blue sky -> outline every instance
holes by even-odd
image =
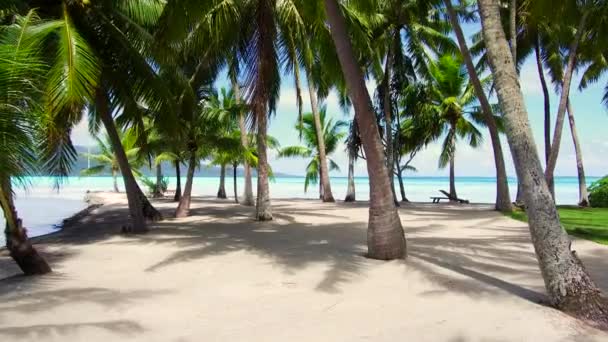
[[[583,152],[583,157],[587,175],[592,176],[602,176],[608,173],[608,109],[602,102],[604,87],[608,85],[608,78],[604,77],[582,92],[578,91],[579,75],[575,75],[571,93],[571,103],[576,116],[577,129]],[[277,138],[282,146],[299,145],[298,136],[294,127],[297,117],[296,97],[292,77],[287,75],[283,80],[276,115],[270,121],[269,134]],[[544,101],[534,58],[530,58],[521,69],[520,84],[525,97],[529,118],[540,155],[543,156],[543,131]],[[462,144],[457,145],[456,160],[456,176],[494,176],[495,172],[490,141],[484,129],[484,142],[478,149],[472,149]],[[438,169],[440,143],[434,143],[417,155],[413,163],[419,171],[408,175],[412,176],[447,176],[447,170]],[[556,176],[576,176],[576,167],[574,151],[569,126],[566,119],[563,131],[561,147],[556,170]],[[270,163],[275,171],[296,175],[303,175],[307,161],[299,158],[279,159],[275,151],[270,151]],[[331,94],[324,102],[327,107],[328,115],[336,120],[351,120],[352,113],[344,114],[340,108],[335,94]],[[79,145],[90,145],[94,143],[88,133],[86,123],[82,122],[73,131],[74,142]],[[347,157],[342,144],[331,158],[341,167],[340,171],[333,172],[331,176],[346,176],[347,168]],[[505,136],[502,137],[508,175],[515,175],[511,157]],[[356,176],[367,176],[364,161],[359,161],[356,166]],[[551,104],[552,118],[554,122],[557,109],[558,96],[553,94]],[[310,100],[305,90],[303,96],[305,112],[310,110]],[[468,25],[465,29],[465,33],[469,34],[480,29],[474,25]],[[223,76],[217,82],[218,87],[229,86]],[[367,82],[371,95],[375,86],[371,80]],[[307,88],[303,83],[303,90]]]

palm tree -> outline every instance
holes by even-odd
[[[16,16],[14,25],[2,28],[0,32],[0,203],[6,222],[5,234],[7,247],[12,257],[25,275],[44,274],[52,271],[50,266],[31,244],[14,205],[13,181],[21,181],[25,177],[34,173],[38,168],[37,137],[44,133],[43,111],[38,106],[42,95],[38,90],[43,81],[40,77],[48,70],[39,58],[40,42],[33,38],[30,31],[31,26],[36,24],[38,20],[34,12],[30,11],[25,17]]]
[[[310,162],[307,164],[304,188],[305,193],[308,189],[309,184],[316,184],[318,179],[320,179],[321,168],[320,161],[320,150],[317,138],[318,135],[316,131],[317,127],[316,121],[313,113],[305,113],[302,118],[302,122],[296,125],[296,129],[302,132],[302,136],[306,146],[291,146],[282,148],[279,153],[279,157],[294,157],[311,158]],[[320,124],[323,131],[324,148],[328,156],[335,152],[339,143],[347,134],[342,130],[349,125],[343,121],[334,122],[332,119],[327,119],[326,107],[322,107],[319,113]],[[329,166],[329,170],[339,170],[339,166],[332,160],[328,158]],[[322,197],[325,190],[323,183],[319,183],[320,197]]]
[[[244,190],[242,204],[246,206],[253,206],[255,203],[253,195],[252,182],[252,167],[245,157],[243,161],[244,177]],[[238,58],[233,54],[228,62],[229,68],[229,74],[236,105],[241,107],[241,88],[238,82]],[[238,122],[241,145],[242,149],[246,151],[249,150],[248,130],[246,124],[246,115],[245,110],[241,109],[238,114]],[[235,201],[238,201],[238,197],[236,191],[236,180],[234,181],[235,193]]]
[[[384,260],[403,258],[406,254],[406,242],[400,219],[393,199],[388,171],[385,162],[384,152],[375,115],[372,110],[372,101],[366,86],[361,68],[356,58],[348,33],[346,23],[339,4],[336,0],[323,0],[331,33],[345,78],[349,93],[355,109],[355,113],[363,147],[366,156],[368,173],[370,180],[370,212],[368,228],[368,257]]]
[[[490,103],[487,97],[474,65],[472,57],[462,30],[457,12],[452,5],[452,0],[444,0],[448,14],[451,23],[459,45],[461,54],[465,63],[467,70],[477,98],[480,104],[482,112],[484,116],[485,124],[488,128],[494,154],[494,158],[496,170],[496,197],[495,206],[496,210],[509,213],[512,209],[505,164],[498,128],[496,124]],[[515,45],[516,39],[512,39],[512,49],[515,49]],[[515,11],[512,11],[511,21],[515,19]],[[516,1],[512,0],[512,6]]]
[[[477,100],[473,86],[460,56],[444,55],[437,60],[429,62],[429,83],[428,88],[430,104],[429,109],[432,114],[436,116],[439,130],[447,133],[443,141],[439,162],[439,166],[444,169],[449,163],[450,191],[451,197],[457,198],[455,183],[455,163],[456,145],[458,138],[467,139],[470,146],[474,148],[479,146],[483,136],[472,122],[485,123],[485,119],[481,117],[473,105]]]
[[[97,144],[98,154],[91,154],[87,153],[83,155],[98,163],[97,165],[81,170],[81,176],[91,176],[100,174],[109,170],[113,179],[113,187],[115,192],[119,192],[117,177],[120,169],[116,155],[108,136],[106,134],[105,141],[101,140],[99,137],[95,137]],[[133,131],[125,133],[120,132],[121,143],[129,161],[133,173],[137,176],[141,176],[141,174],[137,168],[141,164],[140,155],[139,157],[140,148],[136,146],[137,138]]]
[[[115,149],[125,184],[132,222],[130,228],[134,233],[147,231],[144,215],[154,219],[161,215],[154,209],[139,188],[130,170],[127,157],[122,149],[113,118],[114,109],[123,108],[120,116],[127,120],[139,120],[142,114],[136,107],[137,102],[144,99],[151,103],[157,98],[167,94],[166,87],[159,84],[157,75],[150,61],[154,59],[151,53],[152,40],[148,32],[154,25],[163,8],[163,3],[136,0],[122,3],[60,0],[49,2],[22,2],[19,9],[26,10],[35,5],[45,21],[36,29],[36,33],[45,44],[40,56],[52,67],[47,74],[45,88],[46,110],[53,125],[42,153],[48,156],[57,155],[57,158],[49,158],[55,166],[54,174],[60,176],[68,173],[76,157],[69,133],[73,126],[81,120],[86,105],[94,106],[90,112],[95,126],[103,123]]]
[[[570,250],[571,240],[561,226],[557,210],[543,172],[527,117],[523,95],[517,83],[516,69],[501,25],[498,0],[478,0],[483,34],[488,52],[489,62],[494,78],[497,95],[505,117],[505,127],[518,175],[524,186],[524,198],[526,205],[532,239],[551,304],[571,315],[604,327],[608,326],[608,308],[606,299],[593,281],[574,252]]]
[[[347,193],[344,200],[346,202],[356,202],[356,196],[354,168],[355,164],[361,149],[361,142],[358,130],[356,120],[351,120],[349,127],[349,131],[346,142],[346,150],[348,157],[348,168]]]

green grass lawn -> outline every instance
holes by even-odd
[[[608,208],[581,208],[573,206],[559,206],[558,209],[562,223],[566,230],[571,235],[590,240],[601,244],[608,245]],[[514,219],[526,222],[528,217],[525,212],[520,210],[516,210],[509,215]]]

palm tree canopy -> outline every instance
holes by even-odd
[[[296,128],[301,132],[304,144],[304,146],[290,146],[282,148],[279,152],[279,157],[294,157],[311,158],[310,162],[306,165],[305,192],[310,184],[317,184],[320,165],[318,150],[318,143],[313,114],[308,112],[302,116],[302,122],[296,123]],[[350,125],[344,121],[336,121],[327,118],[327,113],[325,105],[320,112],[321,127],[323,128],[323,136],[325,141],[326,153],[328,156],[334,153],[337,149],[339,144],[347,135],[346,129]],[[330,171],[339,170],[339,166],[333,160],[328,159]]]

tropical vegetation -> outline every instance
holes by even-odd
[[[317,136],[315,119],[313,113],[305,113],[302,118],[302,122],[298,122],[296,128],[300,133],[305,144],[304,146],[290,146],[282,148],[279,153],[279,157],[292,157],[311,158],[306,167],[304,187],[306,193],[310,184],[317,184],[321,172],[319,146]],[[343,130],[348,124],[344,121],[336,121],[327,118],[326,106],[320,110],[319,117],[323,134],[324,146],[326,157],[332,154],[337,150],[339,142],[347,135]],[[339,165],[328,157],[329,171],[340,171]],[[319,181],[319,196],[323,199],[323,183]]]
[[[105,130],[106,141],[100,141],[99,165],[82,172],[92,174],[107,166],[113,174],[122,176],[129,209],[129,220],[124,233],[147,233],[149,220],[163,219],[139,187],[135,176],[141,160],[157,169],[154,195],[162,192],[162,161],[170,161],[179,175],[181,164],[187,165],[185,186],[177,185],[175,218],[189,216],[195,172],[204,160],[221,166],[219,198],[225,198],[225,173],[231,165],[235,181],[237,166],[245,166],[244,204],[253,206],[252,173],[258,171],[254,218],[259,221],[273,220],[269,181],[271,177],[269,150],[279,145],[267,133],[277,109],[282,81],[293,79],[298,110],[296,130],[305,145],[283,148],[281,155],[309,157],[305,187],[318,179],[323,202],[334,202],[329,173],[338,167],[329,157],[343,142],[348,153],[349,201],[355,200],[354,161],[365,161],[370,191],[366,256],[382,261],[407,257],[407,245],[393,179],[397,176],[402,202],[408,201],[402,173],[413,169],[413,158],[430,143],[441,141],[440,167],[450,166],[450,194],[456,198],[455,162],[458,138],[475,147],[482,141],[481,127],[488,127],[497,179],[496,210],[512,211],[500,133],[506,136],[520,186],[516,200],[524,208],[550,304],[570,315],[608,327],[608,302],[571,249],[570,238],[561,225],[568,227],[568,212],[555,206],[554,176],[566,113],[573,139],[579,183],[579,205],[604,205],[605,179],[587,190],[582,154],[570,97],[575,71],[582,75],[578,88],[582,91],[606,72],[606,36],[608,5],[603,1],[553,1],[351,0],[168,0],[92,1],[85,0],[11,1],[0,3],[0,203],[7,222],[5,233],[10,254],[26,275],[51,272],[49,265],[30,243],[14,206],[13,186],[25,185],[25,177],[41,171],[58,177],[58,186],[73,166],[77,154],[71,139],[72,129],[86,116],[92,134]],[[537,152],[518,75],[522,63],[533,54],[544,96],[544,167]],[[353,111],[351,123],[333,122],[319,104],[332,93],[337,94],[342,106]],[[461,24],[481,21],[481,32],[474,35],[470,46]],[[547,73],[559,100],[552,127]],[[302,81],[307,82],[311,113],[303,114]],[[229,81],[231,90],[215,90],[220,80]],[[368,90],[368,81],[376,83],[373,94]],[[350,125],[348,135],[341,130]]]

